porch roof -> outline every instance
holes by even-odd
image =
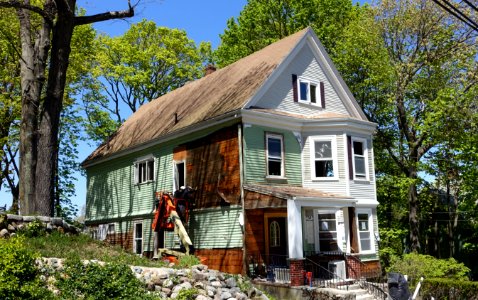
[[[244,189],[250,191],[272,196],[283,199],[292,199],[296,198],[307,199],[318,199],[316,198],[335,200],[342,199],[350,201],[354,199],[349,196],[337,194],[329,193],[320,190],[314,189],[295,186],[281,185],[274,185],[252,184],[249,185],[244,185]]]

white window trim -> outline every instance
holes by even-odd
[[[314,181],[324,181],[337,180],[339,179],[338,160],[337,149],[336,136],[311,136],[310,139],[310,159],[311,179]],[[315,167],[315,141],[330,141],[332,148],[332,156],[334,175],[333,177],[315,177],[316,172]]]
[[[152,154],[149,155],[137,158],[134,162],[133,167],[133,184],[138,185],[154,182],[156,181],[157,174],[157,162],[155,158]],[[153,179],[151,180],[147,180],[140,183],[139,180],[139,164],[150,162],[148,161],[153,161]]]
[[[372,209],[361,208],[360,209],[356,209],[356,219],[357,233],[358,239],[359,253],[362,254],[370,254],[375,253],[375,244],[373,222],[373,218]],[[366,251],[362,251],[361,247],[360,230],[359,225],[360,227],[358,215],[361,214],[367,214],[368,216],[368,220],[369,230],[371,249]]]
[[[108,236],[110,234],[115,234],[115,223],[109,223],[107,228],[107,232]],[[110,230],[111,226],[113,230],[112,231]]]
[[[177,174],[176,169],[177,171],[177,165],[183,163],[184,163],[184,181],[186,185],[187,174],[186,173],[186,160],[179,160],[177,161],[173,161],[173,189],[174,191],[179,190],[180,187],[177,186],[177,179],[176,181]]]
[[[144,251],[144,226],[143,221],[134,221],[133,224],[133,253],[142,256],[142,255]],[[142,228],[141,237],[141,253],[136,253],[136,244],[138,239],[136,237],[136,226],[137,224],[141,224],[141,230]]]
[[[361,181],[369,181],[369,170],[368,151],[367,140],[363,138],[356,137],[352,137],[351,140],[351,152],[353,168],[353,176],[354,180]],[[361,142],[364,148],[363,150],[364,152],[363,157],[364,155],[365,169],[365,178],[361,177],[357,177],[356,174],[355,158],[354,147],[353,145],[354,141]]]
[[[299,103],[302,103],[311,105],[319,107],[322,107],[321,103],[321,99],[320,82],[318,81],[303,77],[299,76],[297,82],[298,99],[297,99]],[[309,87],[307,98],[307,100],[302,100],[301,90],[300,86],[300,82],[307,83]],[[311,84],[315,86],[316,88],[316,103],[312,103],[311,101],[310,90],[310,86]]]
[[[266,178],[278,178],[282,179],[285,178],[285,164],[284,145],[283,136],[278,134],[267,133],[265,142],[266,144]],[[269,158],[268,139],[270,138],[279,139],[281,143],[281,175],[269,175]]]

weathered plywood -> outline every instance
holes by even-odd
[[[195,255],[203,259],[205,264],[211,269],[213,269],[228,273],[235,274],[239,274],[243,273],[243,251],[239,248],[234,249],[206,249],[196,250]]]
[[[186,179],[187,185],[196,189],[195,198],[196,208],[217,207],[224,205],[233,205],[240,204],[240,173],[239,160],[238,133],[237,124],[215,132],[201,139],[182,145],[174,156],[180,156],[182,147],[186,147]]]
[[[244,193],[245,202],[244,200],[245,209],[250,210],[248,209],[268,208],[287,207],[287,200],[286,200],[273,196],[245,190]]]

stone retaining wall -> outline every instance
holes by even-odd
[[[203,265],[197,265],[189,269],[158,268],[138,266],[131,266],[131,269],[135,276],[145,284],[149,290],[159,292],[162,298],[167,299],[175,299],[182,289],[186,289],[197,288],[199,295],[194,299],[199,300],[236,300],[259,299],[268,299],[262,292],[251,285],[246,285],[246,279],[239,275],[232,276],[215,270],[209,270],[207,266]],[[63,268],[63,259],[53,258],[43,258],[36,262],[41,271],[46,274],[54,274],[48,270],[61,272]],[[101,265],[106,263],[93,260],[91,261],[84,261],[84,263],[97,263]],[[48,278],[42,278],[48,282]],[[244,290],[245,285],[249,288]]]
[[[4,238],[8,237],[13,236],[19,231],[25,229],[28,224],[34,221],[40,221],[43,225],[46,231],[60,231],[60,232],[76,234],[80,232],[78,228],[68,223],[61,218],[48,217],[42,216],[24,216],[9,214],[5,214],[1,213],[0,216],[0,238]]]

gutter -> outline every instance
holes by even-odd
[[[83,169],[111,160],[139,151],[143,150],[174,139],[205,129],[221,124],[226,123],[241,117],[241,109],[237,109],[228,113],[201,122],[193,124],[169,133],[167,133],[157,138],[147,142],[128,148],[121,150],[110,155],[87,161],[86,160],[80,165]]]

